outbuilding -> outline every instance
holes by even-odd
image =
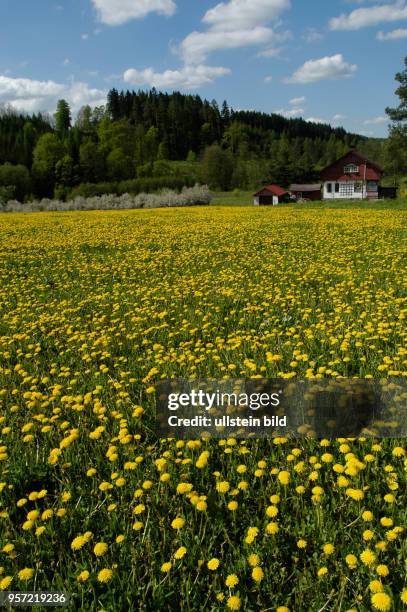
[[[294,184],[290,186],[289,190],[292,195],[296,201],[307,200],[318,201],[322,199],[321,185],[319,184]]]
[[[286,190],[275,184],[271,184],[266,186],[258,192],[254,194],[254,205],[276,205],[283,202],[290,202],[290,193]]]

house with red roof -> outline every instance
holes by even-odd
[[[276,205],[280,203],[290,201],[290,193],[286,190],[275,184],[271,184],[266,186],[256,193],[254,195],[254,205]]]
[[[383,174],[383,169],[377,164],[369,160],[363,155],[356,150],[352,150],[321,171],[321,178],[323,185],[322,195],[324,200],[335,199],[378,199],[379,195],[379,184]]]

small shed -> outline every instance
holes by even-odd
[[[397,187],[384,187],[379,185],[378,190],[378,195],[379,199],[396,199],[397,197]]]
[[[271,184],[266,186],[258,192],[254,194],[254,205],[276,205],[283,202],[288,202],[290,199],[290,195],[288,191],[275,184]]]
[[[317,201],[322,199],[321,184],[294,184],[290,186],[290,193],[294,196],[296,200],[310,200]]]

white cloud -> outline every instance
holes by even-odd
[[[305,96],[301,96],[301,97],[292,98],[289,102],[292,105],[297,106],[304,103],[306,101],[306,97]]]
[[[67,100],[71,105],[74,112],[78,110],[82,106],[86,104],[93,106],[99,106],[106,103],[106,92],[98,89],[89,87],[88,83],[81,82],[77,82],[71,84],[67,91],[66,96]]]
[[[207,11],[202,21],[207,24],[213,29],[220,31],[230,31],[254,28],[265,23],[275,20],[286,10],[290,7],[290,0],[230,0],[227,2],[222,2],[218,4],[213,8]]]
[[[45,96],[56,96],[61,94],[64,90],[64,86],[53,81],[40,81],[23,78],[16,78],[0,76],[0,99],[7,99],[11,97],[22,99],[27,99]]]
[[[348,14],[343,14],[330,20],[330,30],[356,30],[364,27],[373,26],[383,22],[389,22],[407,19],[407,7],[403,0],[393,4],[381,5],[357,9]]]
[[[91,0],[96,10],[99,21],[108,25],[113,26],[121,25],[133,19],[142,19],[150,13],[154,12],[161,15],[170,16],[174,14],[176,10],[176,5],[173,0]]]
[[[68,85],[59,83],[52,81],[39,81],[31,79],[21,78],[13,78],[0,75],[0,102],[10,103],[15,108],[22,111],[31,112],[47,111],[51,112],[55,110],[58,99],[63,98],[67,100],[70,104],[73,112],[76,112],[83,104],[100,105],[106,103],[106,92],[95,88],[90,88],[88,84],[81,82],[74,82]]]
[[[270,74],[268,77],[267,75],[264,79],[264,82],[267,83],[271,83],[273,80],[273,78]]]
[[[386,123],[390,120],[389,119],[383,116],[377,116],[377,117],[370,119],[368,119],[363,122],[365,126],[366,125],[377,125],[381,124]]]
[[[259,57],[264,57],[269,58],[281,56],[280,55],[283,49],[282,47],[273,47],[275,48],[266,49],[262,51],[261,51],[256,55]]]
[[[326,120],[322,118],[316,117],[308,117],[304,119],[309,122],[323,124],[327,124],[330,123]]]
[[[305,110],[302,108],[295,108],[291,109],[280,109],[273,111],[276,114],[281,115],[287,118],[299,117],[304,115]]]
[[[311,43],[319,41],[323,39],[324,37],[325,36],[314,28],[307,28],[302,37],[306,42]]]
[[[274,36],[274,31],[269,27],[259,26],[252,29],[247,29],[223,32],[218,30],[203,32],[199,32],[195,31],[188,35],[181,43],[181,53],[186,63],[199,63],[205,60],[208,54],[216,50],[240,48],[246,46],[257,46],[272,43]]]
[[[340,114],[335,114],[332,119],[333,123],[337,123],[346,119],[348,118],[344,115]]]
[[[227,68],[202,65],[188,65],[178,70],[167,70],[161,73],[155,71],[151,68],[147,68],[143,70],[130,69],[126,70],[123,76],[124,81],[134,86],[139,85],[146,85],[159,88],[168,89],[176,88],[191,89],[197,88],[211,83],[217,78],[228,75],[232,72]]]
[[[302,66],[296,70],[292,76],[285,79],[286,83],[299,83],[304,84],[311,83],[322,80],[331,79],[347,78],[352,76],[357,70],[357,65],[350,64],[345,62],[342,54],[337,54],[333,56],[328,56],[315,60],[307,60]]]
[[[85,33],[81,35],[81,39],[83,40],[87,40],[89,38],[89,34],[87,33]]]
[[[241,48],[247,46],[275,45],[291,37],[291,32],[277,32],[268,24],[278,18],[282,12],[290,7],[290,0],[230,0],[226,2],[222,2],[206,12],[202,21],[209,28],[202,32],[194,31],[187,36],[182,42],[179,49],[185,63],[200,63],[204,61],[208,54],[217,50]],[[269,58],[275,53],[269,48],[265,54]]]
[[[70,60],[69,58],[65,58],[63,62],[63,66],[64,65],[66,66],[70,64]]]
[[[393,40],[397,40],[405,38],[407,38],[407,28],[400,28],[392,31],[386,32],[379,31],[376,37],[378,40],[382,41]]]

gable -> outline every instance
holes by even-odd
[[[355,150],[352,150],[322,170],[321,175],[322,180],[362,180],[366,178],[368,180],[380,180],[383,174],[382,168],[377,164],[369,160],[364,156]]]
[[[254,196],[271,196],[275,195],[278,196],[282,196],[288,193],[285,189],[282,188],[277,185],[272,184],[265,187],[261,190],[255,193]]]

